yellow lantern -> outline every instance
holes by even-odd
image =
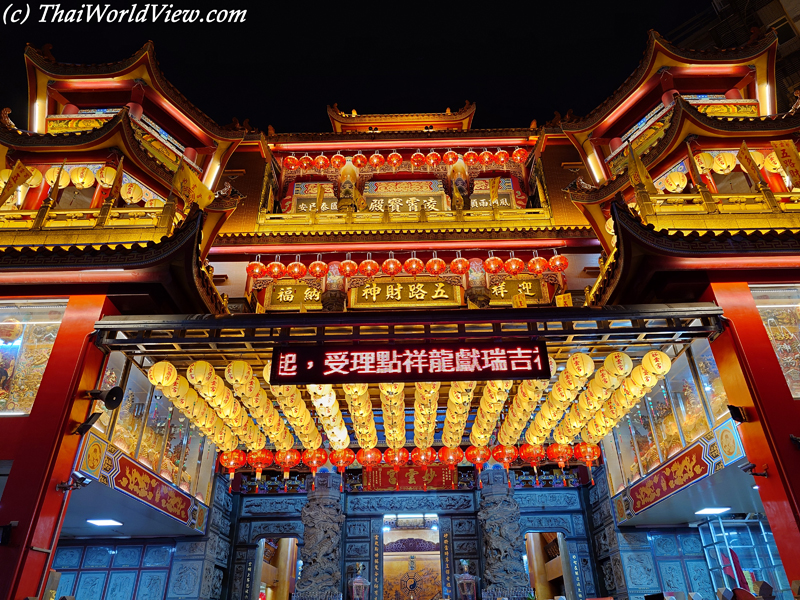
[[[764,166],[768,172],[775,174],[781,174],[782,176],[785,174],[782,166],[777,156],[776,152],[772,152],[766,157]]]
[[[698,170],[701,174],[707,174],[712,170],[714,162],[714,156],[707,152],[702,152],[694,156],[695,162],[697,166]]]
[[[265,365],[262,371],[262,375],[265,382],[268,384],[270,383],[271,369],[271,360],[267,360]]]
[[[70,175],[66,168],[56,167],[50,167],[45,174],[45,179],[50,187],[54,187],[57,177],[59,180],[59,189],[65,189],[70,183]]]
[[[207,399],[212,406],[220,406],[216,399],[227,390],[224,381],[221,377],[215,375],[209,382],[199,389],[199,392],[203,397]]]
[[[620,388],[624,394],[632,398],[639,399],[643,397],[646,391],[641,387],[635,384],[635,382],[629,377],[624,380],[624,382]]]
[[[162,208],[165,206],[165,202],[163,200],[156,198],[152,198],[145,203],[145,208]]]
[[[28,167],[28,169],[31,174],[25,183],[31,188],[35,188],[39,187],[42,183],[43,179],[42,173],[38,169],[34,167]]]
[[[582,386],[581,382],[578,377],[574,376],[566,369],[560,373],[559,377],[558,382],[570,391],[574,391],[580,389]]]
[[[21,337],[24,330],[23,324],[17,319],[12,317],[8,317],[0,323],[0,340],[6,343],[12,343]]]
[[[604,388],[595,377],[589,384],[586,391],[589,395],[601,400],[608,398],[611,394],[613,390],[610,388]]]
[[[574,376],[578,378],[585,379],[592,375],[595,369],[594,361],[587,353],[579,352],[570,356],[566,364],[566,370]]]
[[[661,379],[671,368],[671,360],[669,356],[663,352],[656,350],[654,350],[647,353],[642,360],[642,365],[643,369]]]
[[[656,385],[658,380],[657,377],[646,370],[640,365],[633,369],[630,376],[631,380],[638,386],[648,392]]]
[[[684,190],[688,182],[686,175],[684,173],[675,171],[668,175],[665,180],[665,188],[672,193],[679,193]]]
[[[0,171],[0,192],[4,188],[10,177],[12,173],[12,169],[4,169]]]
[[[252,369],[246,361],[240,360],[234,360],[228,364],[225,370],[225,378],[231,385],[241,385],[252,379],[253,375]]]
[[[210,410],[207,404],[203,399],[198,397],[193,406],[192,411],[190,418],[192,422],[199,426],[201,425],[208,411]]]
[[[614,378],[619,378],[626,377],[631,371],[633,367],[632,361],[628,355],[622,352],[611,352],[606,358],[604,362],[604,366]]]
[[[71,182],[77,189],[82,190],[93,186],[95,182],[95,177],[92,171],[86,167],[75,167],[69,173]]]
[[[195,403],[198,402],[198,397],[197,392],[192,389],[188,389],[186,395],[173,399],[174,405],[184,414],[188,416],[192,414]],[[201,402],[205,405],[205,401],[199,400]]]
[[[215,375],[213,366],[209,363],[205,361],[196,361],[187,367],[186,376],[187,380],[196,388],[200,388],[210,382]]]
[[[723,152],[715,155],[712,168],[715,173],[722,175],[730,173],[736,167],[736,156],[729,152]]]
[[[190,390],[190,384],[185,377],[178,375],[175,381],[170,385],[164,387],[164,392],[166,396],[172,399],[184,397]]]
[[[154,385],[160,387],[170,386],[178,377],[177,369],[169,361],[161,361],[148,368],[148,380]]]
[[[249,380],[242,384],[234,386],[234,392],[238,395],[244,398],[250,398],[258,394],[259,390],[261,390],[260,384],[256,377],[251,377]],[[243,402],[248,403],[243,400]]]
[[[764,166],[765,161],[765,157],[763,153],[754,150],[750,150],[750,154],[757,166],[759,170]]]
[[[103,188],[111,188],[115,179],[116,175],[116,170],[113,168],[108,166],[104,166],[97,171],[96,176],[97,183]]]
[[[131,182],[121,185],[121,195],[124,201],[128,204],[135,204],[141,201],[143,194],[143,190],[138,184]]]
[[[593,380],[600,386],[607,389],[616,389],[620,384],[619,380],[604,366],[598,369]]]
[[[343,384],[343,391],[347,394],[353,396],[360,396],[366,392],[368,388],[368,384],[362,383],[352,383],[348,384]]]

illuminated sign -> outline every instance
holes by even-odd
[[[361,345],[352,347],[320,346],[303,346],[277,347],[273,353],[271,384],[286,384],[361,383],[511,379],[549,379],[551,375],[545,342],[525,340],[512,342],[449,343],[405,345]]]

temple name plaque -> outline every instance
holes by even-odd
[[[402,345],[359,345],[354,347],[330,346],[283,346],[274,349],[270,382],[273,384],[318,384],[447,381],[460,381],[502,379],[549,379],[551,375],[544,341],[523,340],[510,342],[453,343]]]

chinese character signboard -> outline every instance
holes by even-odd
[[[518,181],[514,178],[500,178],[496,202],[492,203],[491,192],[491,178],[476,178],[473,191],[470,197],[471,203],[471,209],[475,210],[488,209],[495,207],[504,209],[519,208],[525,208],[527,201],[527,196],[517,187]]]
[[[295,183],[293,195],[295,213],[322,212],[338,212],[338,199],[334,193],[333,184],[328,184],[310,183],[307,182],[303,183]],[[323,185],[323,194],[322,203],[318,202],[318,186]]]
[[[321,291],[308,285],[301,280],[297,281],[285,278],[268,284],[264,298],[264,310],[300,310],[301,305],[307,310],[322,310]]]
[[[399,277],[394,279],[384,278],[370,280],[363,286],[349,290],[349,307],[355,309],[398,308],[443,307],[459,307],[463,305],[463,288],[442,281],[433,277],[419,277],[415,279],[408,277]]]
[[[440,181],[436,180],[422,181],[370,181],[365,184],[364,195],[367,212],[412,213],[424,210],[428,212],[438,212],[449,209],[445,193]]]
[[[511,278],[507,278],[494,285],[489,286],[491,307],[514,306],[514,297],[518,295],[525,296],[525,305],[542,304],[549,304],[551,300],[550,287],[542,280],[526,274],[520,274]]]
[[[794,143],[790,140],[782,140],[780,141],[772,141],[771,143],[778,159],[785,172],[791,180],[792,187],[800,187],[800,156]]]
[[[384,464],[372,468],[369,473],[365,473],[369,491],[393,491],[397,489],[404,491],[423,491],[426,483],[428,490],[450,490],[452,486],[452,477],[455,472],[443,466],[431,466],[424,471],[419,467],[400,467],[396,473],[393,466]]]
[[[491,342],[400,345],[361,345],[353,347],[327,345],[279,347],[273,351],[271,379],[272,384],[325,384],[436,381],[443,380],[458,381],[498,379],[549,379],[551,375],[547,358],[546,344],[542,341],[521,340],[513,342]]]

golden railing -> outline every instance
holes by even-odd
[[[400,212],[315,212],[284,214],[268,214],[263,212],[259,215],[258,232],[275,231],[322,231],[326,232],[351,231],[355,228],[362,231],[367,230],[383,231],[395,229],[402,230],[459,229],[501,229],[521,227],[545,227],[553,225],[548,209],[506,209],[494,208],[486,210],[463,210]]]

